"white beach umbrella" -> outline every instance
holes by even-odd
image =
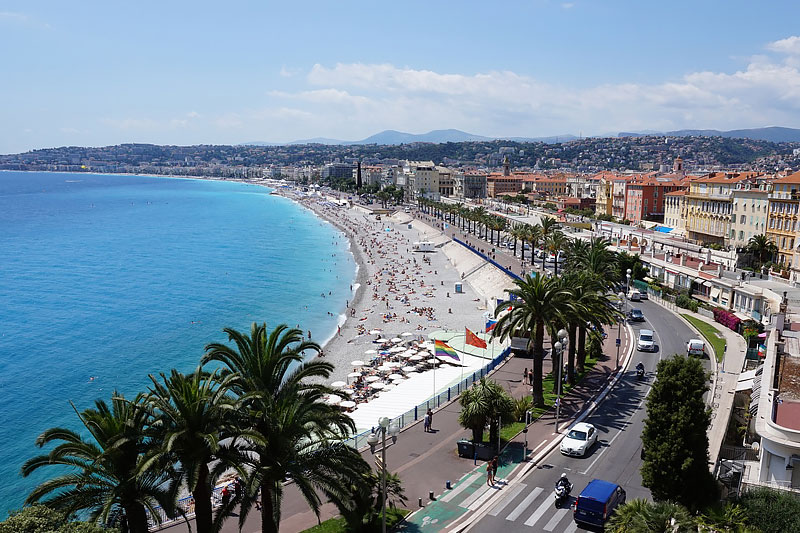
[[[330,386],[334,388],[341,388],[346,386],[347,384],[346,382],[342,381],[333,381]]]
[[[374,329],[369,331],[369,334],[373,334],[378,335],[376,334],[380,334],[383,332],[379,329]]]
[[[399,354],[400,357],[403,358],[409,358],[417,353],[415,352],[417,351],[409,350]]]
[[[386,391],[389,390],[393,389],[396,387],[395,383],[387,383],[389,384],[385,384],[382,390]]]
[[[386,384],[382,382],[378,381],[371,383],[369,386],[374,389],[379,389],[377,390],[384,389],[386,386]]]
[[[409,358],[410,361],[422,361],[423,359],[424,358],[420,355],[418,354],[410,357]]]
[[[391,371],[393,367],[387,364],[383,364],[378,367],[378,370],[384,372]]]
[[[404,376],[394,373],[396,374],[390,374],[387,378],[393,381],[396,381],[405,379]]]
[[[417,354],[418,355],[424,358],[430,356],[430,353],[426,351],[422,350],[424,351],[418,351]]]
[[[402,339],[398,337],[395,337],[391,339],[391,342],[396,343],[402,342]]]
[[[378,353],[377,352],[377,350],[373,349],[369,349],[364,352],[364,353],[369,355]]]
[[[404,332],[400,335],[404,337],[412,336],[415,335],[411,332]]]
[[[361,367],[365,366],[365,365],[364,361],[359,360],[355,360],[351,362],[351,366],[356,367]]]
[[[394,346],[396,347],[392,347],[389,351],[391,353],[397,353],[405,351],[405,350],[406,349],[401,346]]]
[[[361,376],[363,374],[360,372],[352,372],[348,374],[347,377],[352,379],[353,378],[357,378]]]
[[[384,338],[380,338],[376,340],[376,342],[381,343],[385,343],[389,342],[389,340]]]
[[[351,396],[355,394],[357,392],[353,389],[351,388],[347,388],[342,390],[344,393]]]
[[[403,372],[408,373],[416,372],[417,371],[416,367],[412,366],[406,366],[401,369]]]
[[[356,407],[356,402],[350,400],[346,400],[339,403],[340,407],[347,408],[347,409]]]
[[[439,363],[439,360],[435,358],[431,358],[426,361],[428,364],[435,365]]]
[[[379,381],[381,379],[380,376],[374,375],[370,375],[372,376],[367,376],[365,379],[366,382],[371,383]]]
[[[393,367],[399,367],[404,365],[401,362],[397,361],[390,361],[384,364],[388,365],[386,366]]]
[[[342,398],[338,396],[333,395],[326,397],[325,403],[331,405],[336,405],[342,402]]]

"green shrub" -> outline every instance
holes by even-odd
[[[696,313],[699,307],[698,302],[689,296],[686,291],[679,293],[675,300],[675,304],[679,307],[683,308],[688,309]]]

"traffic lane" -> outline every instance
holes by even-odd
[[[644,416],[643,402],[649,387],[648,382],[637,380],[634,372],[626,372],[616,387],[586,422],[592,423],[599,431],[599,442],[582,458],[564,456],[557,448],[519,482],[526,486],[520,491],[510,492],[512,501],[508,502],[501,500],[476,525],[473,531],[496,531],[501,528],[510,532],[535,530],[566,531],[575,529],[571,512],[564,512],[592,479],[598,478],[619,483],[631,497],[650,498],[649,491],[642,486],[639,474],[641,441],[640,437]],[[562,473],[566,473],[573,485],[573,493],[557,510],[553,497],[553,488]]]
[[[650,329],[654,332],[654,336],[658,350],[652,353],[655,357],[656,363],[663,358],[686,353],[686,341],[697,336],[684,322],[669,311],[657,304],[648,300],[637,302],[628,302],[628,310],[635,308],[641,309],[645,317],[645,322],[631,322],[630,325],[634,328],[637,340],[640,329]],[[642,357],[652,354],[645,352],[640,352],[636,351]],[[703,364],[710,369],[707,358]]]

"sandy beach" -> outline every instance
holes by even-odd
[[[352,296],[337,332],[324,344],[322,357],[336,366],[330,382],[344,382],[350,391],[354,382],[359,382],[351,414],[360,429],[372,427],[380,416],[398,416],[480,368],[505,349],[505,345],[491,341],[486,349],[465,345],[465,327],[490,342],[484,331],[487,312],[493,311],[494,298],[504,298],[503,289],[512,286],[510,278],[437,230],[400,211],[391,216],[383,215],[380,220],[365,208],[338,205],[333,198],[307,194],[283,187],[278,193],[306,207],[341,230],[350,240],[352,252],[358,268]],[[433,339],[443,340],[456,350],[460,360],[440,358],[441,364],[433,365],[426,363],[434,357]],[[413,242],[430,241],[437,245],[434,252],[414,252]],[[386,387],[369,390],[374,381],[381,381]],[[456,293],[456,284],[461,284],[462,292]]]

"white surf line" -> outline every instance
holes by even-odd
[[[515,521],[522,513],[535,499],[542,491],[543,489],[537,486],[506,518],[506,520],[511,521]]]
[[[542,516],[552,504],[549,497],[545,497],[544,501],[530,517],[524,523],[524,525],[529,526],[533,526]]]
[[[550,520],[543,528],[546,531],[553,531],[554,528],[569,511],[569,508],[562,508],[557,510],[553,517]]]
[[[498,505],[488,513],[491,516],[496,516],[506,508],[513,500],[527,485],[524,483],[520,483],[514,487],[508,492],[504,494],[504,499],[500,501]]]
[[[581,472],[581,475],[586,475],[593,467],[596,463],[602,456],[611,446],[617,438],[626,428],[621,428],[618,432],[607,444],[606,446],[583,472]],[[634,411],[629,418],[625,423],[625,427],[627,427],[631,424],[631,420],[642,406],[647,397],[647,393],[639,403]]]
[[[447,502],[451,500],[456,496],[462,492],[468,487],[477,479],[484,475],[481,473],[476,473],[460,483],[459,486],[454,489],[443,497],[438,500],[440,501]]]

